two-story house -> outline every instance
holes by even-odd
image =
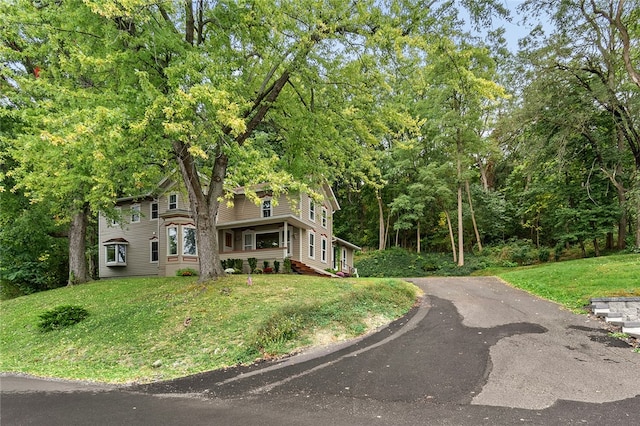
[[[257,192],[260,201],[258,205],[247,197],[243,188],[234,190],[232,203],[221,202],[217,220],[220,260],[240,259],[244,261],[243,272],[249,272],[248,258],[256,258],[260,268],[266,260],[271,266],[276,259],[282,266],[285,258],[290,258],[293,270],[302,273],[325,273],[326,268],[350,274],[353,270],[353,254],[359,247],[333,236],[333,214],[340,208],[333,192],[327,184],[321,188],[324,202],[318,203],[305,193],[292,196],[281,195],[275,200],[266,186]],[[120,219],[112,220],[101,214],[99,220],[99,273],[101,278],[132,276],[174,276],[178,269],[189,268],[198,269],[198,248],[195,225],[190,210],[188,198],[178,185],[169,180],[164,180],[155,194],[139,197],[120,198],[115,208],[120,212]]]

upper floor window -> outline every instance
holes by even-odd
[[[272,204],[271,199],[266,199],[262,201],[262,205],[261,210],[263,219],[264,218],[271,217],[272,215]]]
[[[131,209],[131,222],[133,223],[140,222],[140,205],[138,204],[134,205],[133,205]]]
[[[324,207],[322,208],[321,217],[321,223],[322,227],[326,228],[327,227],[328,215],[327,209]]]
[[[152,202],[150,205],[150,216],[151,220],[158,219],[159,215],[158,203],[156,202]]]
[[[168,200],[168,209],[170,210],[174,210],[178,208],[178,194],[174,193],[173,193],[169,195]]]
[[[309,201],[309,218],[310,220],[315,222],[315,205],[314,200],[310,198]]]
[[[112,219],[110,223],[112,227],[118,225],[118,221],[120,220],[121,216],[121,207],[115,207],[115,215],[113,219]]]

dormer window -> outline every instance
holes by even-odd
[[[272,215],[272,204],[271,199],[266,199],[262,201],[261,213],[263,218],[271,217]]]

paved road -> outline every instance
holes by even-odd
[[[408,316],[363,339],[336,347],[320,349],[281,361],[206,373],[173,381],[126,388],[42,380],[11,376],[1,377],[0,421],[2,425],[247,425],[442,425],[583,424],[630,425],[640,423],[640,356],[607,335],[596,321],[566,311],[555,305],[509,287],[494,278],[412,279],[427,293],[421,305]]]

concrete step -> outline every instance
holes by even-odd
[[[627,321],[622,324],[622,332],[630,335],[636,338],[640,338],[640,321]]]
[[[605,320],[607,323],[612,323],[618,325],[622,325],[626,320],[623,315],[622,313],[612,312],[611,312],[607,314],[606,313]]]

